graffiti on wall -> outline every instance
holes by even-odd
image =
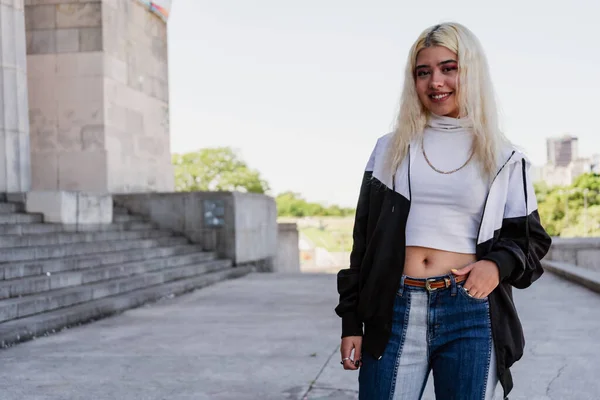
[[[151,11],[155,13],[161,17],[166,21],[168,19],[171,6],[172,0],[137,0],[149,7]]]

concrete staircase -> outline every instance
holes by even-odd
[[[41,215],[24,213],[23,204],[0,202],[0,347],[4,347],[67,327],[116,313],[168,295],[181,293],[226,279],[244,275],[251,271],[251,267],[232,267],[230,260],[217,259],[215,253],[203,252],[198,245],[190,244],[186,238],[157,228],[139,216],[129,214],[126,209],[115,207],[112,225],[76,227],[59,224],[44,223]]]

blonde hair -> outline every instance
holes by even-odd
[[[476,36],[463,25],[456,23],[444,23],[424,30],[410,49],[405,72],[405,81],[400,103],[400,109],[386,158],[386,171],[393,177],[397,169],[407,154],[409,145],[412,140],[420,138],[426,125],[428,111],[422,104],[417,94],[415,82],[415,70],[417,57],[420,50],[434,46],[443,46],[457,54],[459,67],[459,76],[457,84],[457,99],[459,110],[459,117],[468,119],[474,133],[474,159],[480,163],[484,176],[490,179],[495,175],[500,151],[502,147],[510,143],[499,127],[496,101],[487,61],[482,47]]]

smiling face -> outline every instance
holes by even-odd
[[[459,109],[456,91],[458,84],[458,59],[457,54],[445,47],[439,46],[431,46],[423,49],[419,51],[416,62],[415,75],[416,90],[421,103],[431,112],[437,115],[453,117],[455,118],[459,116]]]

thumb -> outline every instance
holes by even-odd
[[[362,344],[361,342],[355,343],[354,354],[354,358],[355,362],[359,362],[362,358]]]
[[[460,275],[459,276],[468,274],[474,267],[475,263],[472,263],[467,266],[460,269],[454,269],[450,270],[456,275]]]

